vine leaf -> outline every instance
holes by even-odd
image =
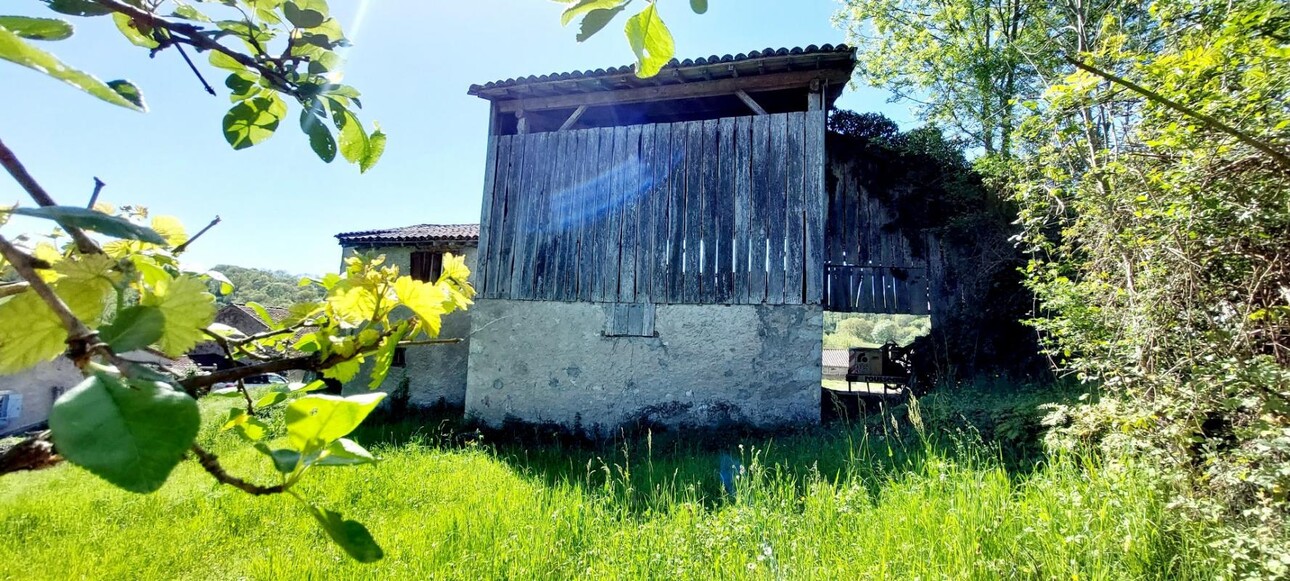
[[[110,325],[98,329],[100,338],[112,348],[114,352],[123,353],[143,348],[161,339],[165,326],[165,316],[159,308],[145,306],[135,306],[123,310]]]
[[[139,493],[150,493],[160,488],[172,470],[183,458],[194,442],[200,425],[200,415],[196,400],[164,383],[133,381],[127,384],[112,376],[99,374],[87,379],[60,398],[53,407],[49,420],[54,443],[61,455],[120,488]]]
[[[0,327],[0,375],[14,374],[30,368],[42,362],[51,360],[63,352],[66,347],[67,332],[57,317],[35,293],[27,292],[13,297],[0,304],[0,321],[5,322]]]
[[[158,348],[169,356],[178,357],[206,338],[202,330],[212,323],[215,315],[214,298],[207,290],[206,284],[198,278],[184,275],[174,279],[162,280],[153,288],[145,292],[140,302],[144,305],[158,308],[165,317],[165,331],[157,342]]]

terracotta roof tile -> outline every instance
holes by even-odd
[[[812,45],[805,47],[756,50],[735,55],[714,55],[704,58],[679,60],[673,59],[662,69],[663,73],[668,73],[674,70],[717,65],[726,65],[787,56],[792,61],[796,57],[824,57],[850,55],[854,54],[854,48],[844,44],[835,45],[826,44],[822,46]],[[484,97],[497,89],[561,81],[594,79],[606,77],[634,74],[634,64],[604,69],[558,73],[537,76],[529,76],[496,81],[470,87],[468,94]],[[654,85],[670,78],[670,74],[660,74],[656,78],[640,82],[650,85]]]

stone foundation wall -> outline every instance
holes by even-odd
[[[769,428],[814,424],[820,421],[822,309],[818,306],[794,305],[658,305],[654,337],[605,337],[607,307],[601,304],[481,299],[473,309],[466,401],[466,414],[495,427],[511,419],[535,423],[555,423],[599,436],[611,435],[618,426],[652,426],[717,428],[736,425]]]

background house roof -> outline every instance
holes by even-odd
[[[422,224],[405,227],[344,233],[335,235],[340,244],[345,246],[395,244],[444,241],[479,242],[479,224]]]
[[[793,48],[767,49],[734,55],[714,55],[704,58],[679,60],[674,59],[655,77],[647,79],[636,78],[634,64],[591,71],[577,71],[508,79],[470,86],[468,94],[490,100],[495,100],[648,87],[771,73],[832,68],[846,68],[848,75],[854,66],[854,49],[846,45],[824,45]]]

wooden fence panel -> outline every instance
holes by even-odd
[[[667,302],[667,276],[669,272],[668,252],[670,219],[675,211],[671,203],[670,185],[673,162],[672,133],[670,124],[658,124],[654,126],[653,175],[653,183],[652,196],[655,201],[652,261],[654,265],[650,279],[651,291],[650,302],[663,303]]]
[[[689,140],[687,124],[682,123],[671,124],[671,152],[672,160],[670,172],[669,189],[670,209],[669,214],[668,281],[666,301],[670,303],[684,303],[684,279],[687,208],[686,185],[688,174],[686,163]]]
[[[751,250],[751,258],[749,282],[749,304],[760,304],[767,301],[767,280],[768,232],[765,217],[769,212],[770,184],[770,167],[772,159],[770,149],[770,120],[768,116],[757,116],[752,121],[751,141],[752,151],[752,190],[750,242]]]
[[[638,276],[637,256],[639,247],[640,203],[642,186],[640,168],[640,144],[642,135],[641,126],[630,126],[625,130],[625,148],[618,170],[622,177],[620,191],[623,222],[621,226],[622,237],[620,245],[619,302],[634,303],[637,299],[636,289]]]

